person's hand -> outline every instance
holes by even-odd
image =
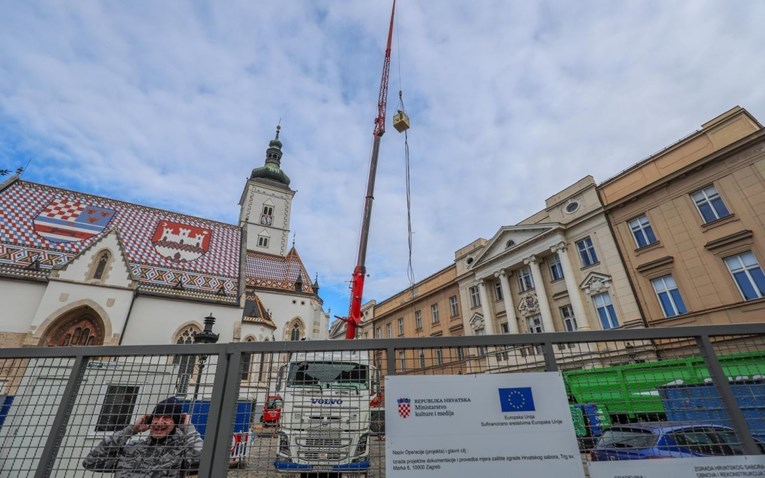
[[[148,415],[144,415],[139,417],[134,424],[135,429],[139,433],[143,432],[149,429],[150,425],[151,417]]]

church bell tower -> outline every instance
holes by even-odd
[[[291,206],[291,202],[295,192],[289,188],[290,180],[281,168],[282,144],[279,137],[281,127],[277,125],[275,138],[269,142],[264,165],[253,169],[245,187],[239,205],[241,206],[239,224],[246,228],[247,244],[247,250],[283,256],[287,255]]]

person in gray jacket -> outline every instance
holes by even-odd
[[[183,477],[198,471],[204,441],[182,409],[182,404],[176,397],[170,397],[158,403],[151,415],[145,415],[139,418],[132,424],[106,438],[90,452],[83,462],[83,467],[94,472],[114,473],[115,478],[146,478]],[[148,430],[150,436],[136,440],[130,440],[133,436]]]

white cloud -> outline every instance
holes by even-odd
[[[282,164],[297,191],[292,218],[299,250],[309,269],[319,273],[323,291],[343,296],[354,265],[389,10],[388,2],[321,2],[145,2],[9,3],[3,8],[4,24],[0,37],[0,167],[13,169],[29,157],[34,158],[24,178],[234,223],[240,194],[250,170],[263,163],[265,147],[281,117],[285,155]],[[395,109],[400,84],[412,123],[410,134],[415,272],[420,279],[451,263],[453,251],[480,236],[488,238],[502,225],[515,223],[545,206],[543,200],[587,174],[603,180],[698,128],[701,124],[738,103],[765,121],[765,93],[757,86],[765,74],[759,46],[765,43],[765,3],[746,1],[541,2],[412,0],[399,3],[390,82],[389,119]],[[382,142],[368,259],[367,298],[382,299],[406,286],[406,213],[404,192],[403,137],[390,127]],[[345,313],[346,302],[332,298],[333,313]]]

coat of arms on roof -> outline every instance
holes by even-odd
[[[88,239],[101,233],[108,225],[116,212],[111,209],[90,205],[79,201],[65,198],[57,198],[50,202],[41,213],[34,218],[34,229],[37,234],[49,241],[58,243],[67,242],[76,242]]]
[[[164,220],[161,220],[158,225],[153,236],[152,240],[155,250],[162,256],[179,262],[188,261],[192,261],[200,257],[208,251],[211,234],[211,230],[206,228],[193,226]]]

